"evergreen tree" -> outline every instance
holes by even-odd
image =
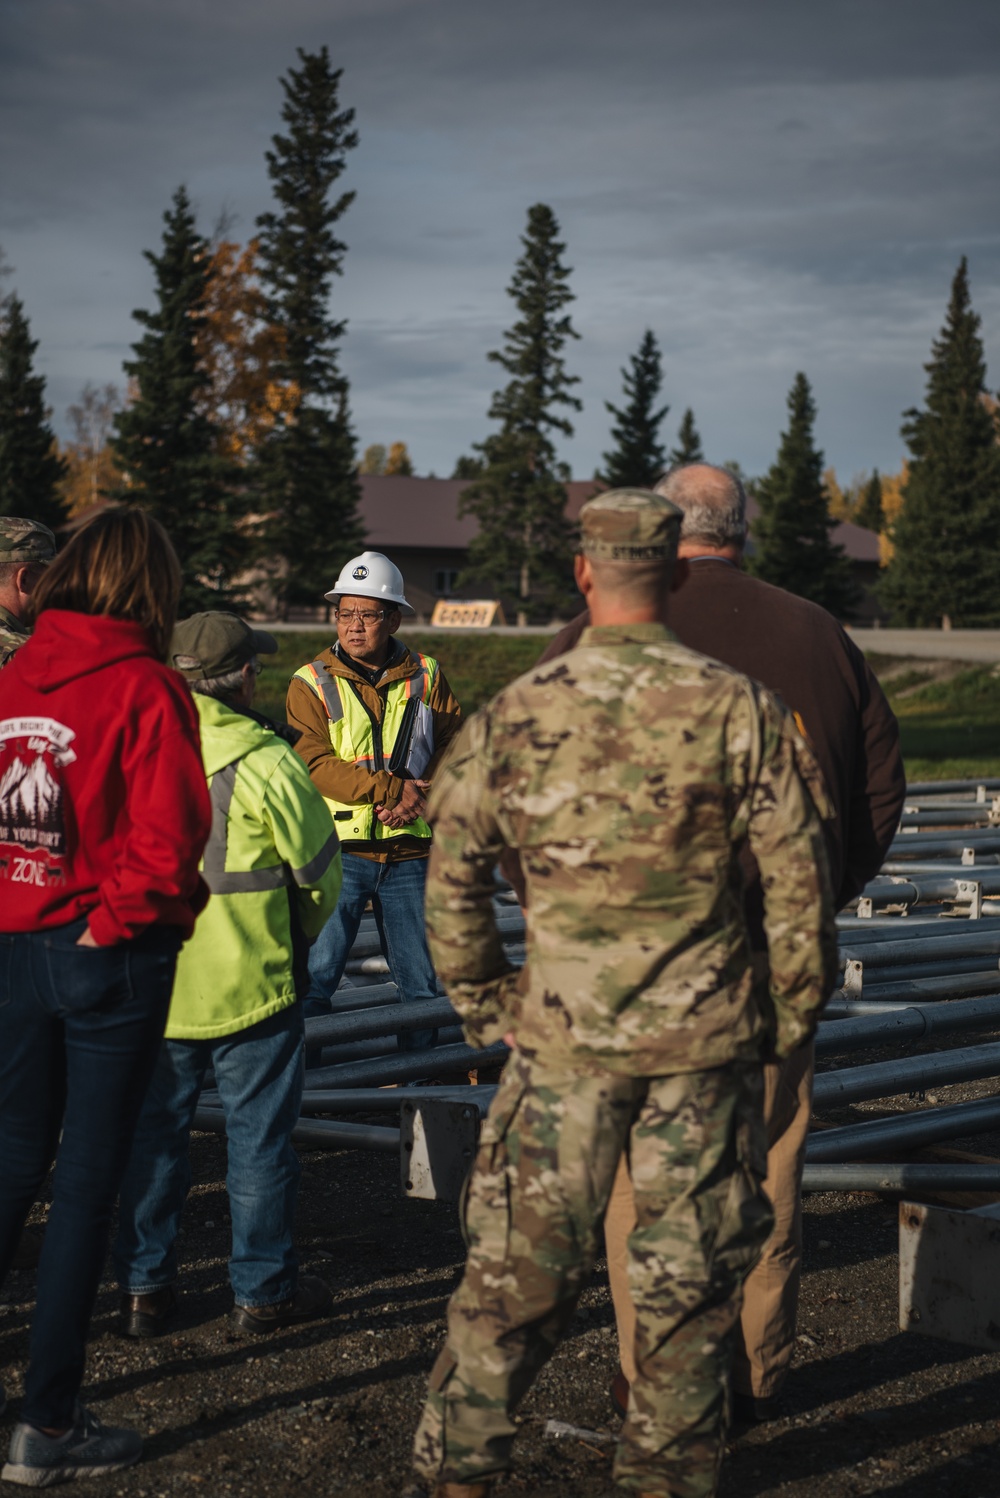
[[[617,447],[603,455],[605,467],[599,477],[611,488],[626,487],[651,488],[663,474],[667,464],[665,449],[658,440],[658,429],[669,408],[666,404],[658,410],[654,409],[662,384],[661,357],[658,343],[652,331],[646,330],[636,354],[630,356],[630,368],[621,370],[626,401],[621,409],[605,401],[605,408],[617,419],[611,431]]]
[[[883,530],[885,523],[885,518],[882,501],[882,483],[877,469],[875,469],[862,494],[854,511],[852,519],[858,525],[877,533]]]
[[[477,478],[481,475],[484,469],[484,463],[482,458],[471,455],[461,455],[456,461],[451,477],[452,479],[469,480]]]
[[[790,417],[788,429],[782,436],[777,459],[755,490],[760,512],[752,528],[753,551],[748,564],[752,574],[815,602],[841,617],[851,610],[857,591],[844,550],[832,543],[830,533],[832,526],[823,479],[823,456],[813,443],[815,405],[806,375],[798,373],[788,398]]]
[[[550,432],[572,435],[572,425],[559,408],[581,409],[581,403],[570,391],[579,378],[567,374],[562,351],[568,339],[578,337],[565,310],[574,297],[567,283],[571,270],[563,265],[558,223],[550,207],[540,203],[529,208],[522,253],[507,291],[521,315],[506,334],[504,349],[489,354],[512,378],[494,397],[488,414],[501,428],[475,447],[483,454],[484,470],[461,495],[460,514],[472,513],[480,527],[470,546],[466,577],[517,598],[518,620],[526,620],[529,612],[556,609],[572,597],[572,533],[565,516],[567,467],[558,461]]]
[[[677,446],[670,452],[670,461],[672,465],[679,465],[704,462],[704,457],[700,437],[695,425],[693,412],[689,407],[685,412],[679,429]]]
[[[237,523],[244,504],[237,467],[222,451],[218,427],[198,407],[209,377],[199,358],[198,341],[204,332],[204,303],[210,264],[208,243],[198,232],[186,189],[180,187],[166,213],[161,253],[143,252],[154,270],[157,304],[155,311],[135,310],[132,317],[147,330],[133,347],[135,359],[124,364],[135,397],[116,417],[110,447],[123,480],[113,497],[144,506],[161,521],[171,536],[185,571],[180,614],[225,606],[236,601],[232,580],[246,563],[246,543]]]
[[[58,489],[66,473],[66,465],[59,455],[44,402],[45,377],[33,373],[33,359],[38,343],[30,337],[30,328],[20,299],[11,295],[0,304],[0,513],[32,519],[52,527],[64,522],[67,513]]]
[[[338,365],[338,345],[347,324],[330,317],[328,306],[332,276],[341,274],[345,247],[334,228],[353,200],[354,192],[331,193],[346,166],[347,154],[357,143],[353,111],[339,106],[340,70],[332,70],[326,46],[314,54],[298,48],[299,66],[282,79],[285,134],[274,134],[266,159],[278,210],[259,217],[262,276],[268,289],[271,319],[284,331],[285,346],[281,375],[301,392],[297,409],[280,417],[260,450],[256,483],[257,505],[265,516],[263,538],[278,571],[274,584],[284,604],[313,603],[330,587],[344,561],[363,547],[363,532],[356,513],[360,494],[354,436],[349,419],[347,382]]]
[[[966,260],[963,256],[953,281],[945,324],[925,368],[928,374],[925,410],[907,410],[902,431],[911,452],[901,510],[892,529],[893,557],[880,593],[898,626],[935,625],[944,619],[970,627],[1000,623],[997,571],[1000,563],[1000,453],[993,417],[985,402],[985,363],[978,316],[972,311]]]

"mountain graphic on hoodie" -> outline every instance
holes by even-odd
[[[61,788],[48,769],[43,756],[37,755],[31,763],[15,757],[0,779],[0,840],[23,847],[42,848],[56,856],[64,851],[65,841]]]

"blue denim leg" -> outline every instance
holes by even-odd
[[[139,939],[109,948],[81,948],[76,944],[86,922],[79,921],[58,929],[4,938],[0,958],[0,1160],[0,1243],[9,1262],[11,1230],[24,1211],[24,1194],[62,1121],[53,1180],[53,1198],[37,1278],[37,1300],[20,1418],[37,1427],[68,1426],[83,1374],[85,1339],[104,1260],[110,1216],[164,1028],[180,937],[172,928],[156,927]],[[29,1143],[32,1129],[42,1143]]]
[[[440,991],[426,941],[424,910],[427,858],[418,858],[377,865],[380,872],[373,906],[382,944],[401,1001],[405,1003],[425,1001],[440,996]],[[436,1038],[436,1030],[410,1031],[400,1036],[400,1050],[422,1050],[432,1045]]]
[[[120,1286],[129,1293],[143,1293],[172,1283],[177,1275],[175,1244],[191,1177],[189,1159],[190,1131],[204,1074],[212,1066],[224,1113],[228,1146],[227,1185],[232,1222],[231,1283],[237,1304],[255,1306],[273,1304],[291,1297],[296,1290],[298,1262],[293,1243],[294,1216],[300,1167],[290,1136],[298,1119],[303,1087],[303,1026],[301,1005],[296,1004],[246,1029],[210,1041],[165,1040],[136,1133],[131,1158],[122,1186],[114,1261]]]
[[[111,1251],[120,1289],[129,1294],[147,1293],[173,1283],[177,1276],[175,1246],[184,1205],[191,1183],[189,1152],[190,1130],[205,1074],[211,1062],[211,1042],[205,1041],[164,1040],[160,1049],[156,1067],[134,1134],[130,1158],[120,1190],[118,1232]]]
[[[374,896],[381,866],[373,860],[365,859],[342,850],[342,886],[336,908],[310,949],[309,958],[309,988],[305,999],[304,1012],[307,1017],[331,1012],[330,1000],[342,978],[351,947],[355,941],[368,900]]]
[[[298,1003],[245,1030],[212,1043],[212,1060],[225,1115],[228,1141],[227,1185],[232,1221],[231,1283],[237,1305],[256,1307],[278,1303],[295,1295],[299,1264],[292,1239],[300,1166],[290,1135],[299,1118],[304,1078],[304,1032],[302,1006]]]

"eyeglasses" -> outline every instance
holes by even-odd
[[[359,620],[365,627],[370,627],[384,619],[387,610],[351,611],[336,609],[332,612],[337,622],[349,625]]]

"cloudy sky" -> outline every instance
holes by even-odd
[[[333,306],[350,323],[343,351],[359,442],[406,440],[418,471],[444,474],[489,428],[485,413],[500,370],[485,359],[512,318],[507,288],[529,204],[549,202],[560,221],[577,298],[571,313],[581,337],[568,354],[585,407],[562,451],[577,477],[589,477],[609,441],[604,399],[620,400],[620,368],[649,326],[663,345],[669,441],[686,406],[692,406],[709,456],[761,473],[773,457],[795,371],[807,371],[819,406],[817,437],[843,480],[863,468],[898,469],[900,411],[923,398],[923,363],[942,320],[951,276],[966,253],[994,388],[1000,380],[1000,6],[990,0],[573,0],[0,0],[0,240],[31,321],[58,428],[85,381],[117,381],[137,329],[129,314],[151,300],[151,272],[140,252],[159,243],[162,213],[178,183],[187,184],[207,232],[225,210],[242,240],[270,201],[263,153],[280,119],[279,75],[295,62],[295,48],[328,45],[361,135],[345,181],[358,195],[341,228],[349,250]]]

